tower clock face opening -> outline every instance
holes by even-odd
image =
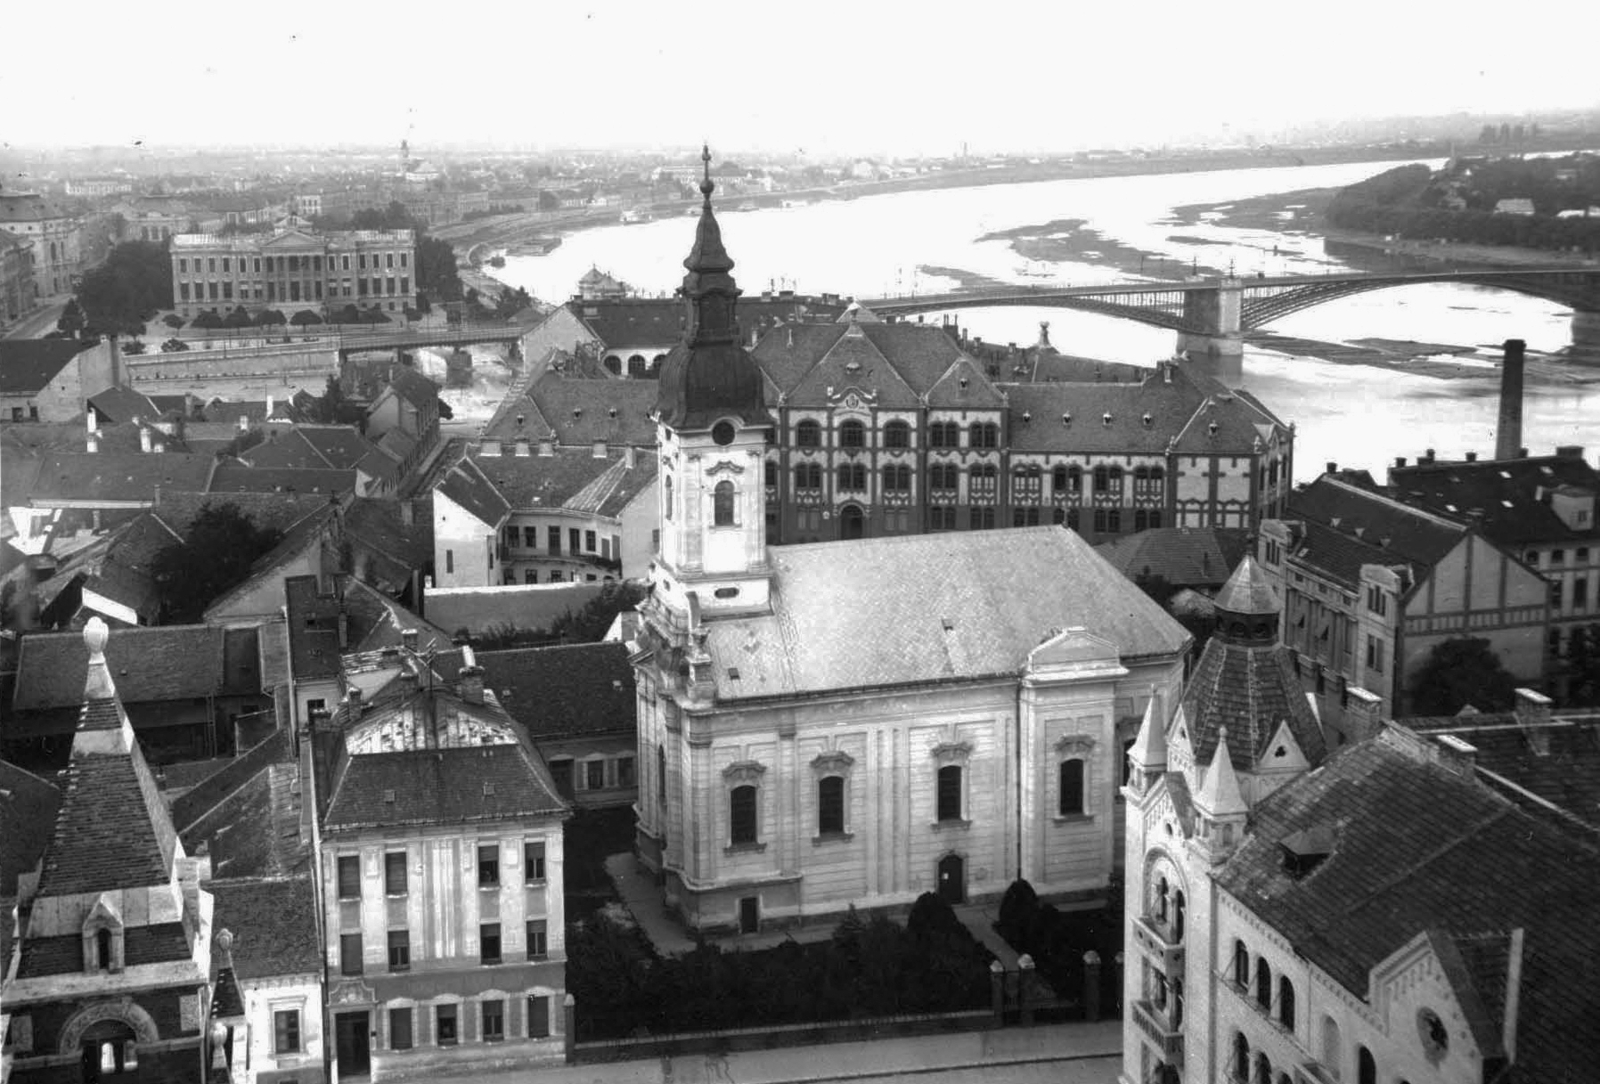
[[[735,440],[736,432],[734,425],[727,421],[720,421],[712,428],[712,438],[717,445],[724,446],[731,444]]]

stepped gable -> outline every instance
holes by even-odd
[[[1510,1080],[1544,1082],[1585,1080],[1593,1075],[1595,1024],[1600,1015],[1593,932],[1600,920],[1594,886],[1600,883],[1600,854],[1523,812],[1505,799],[1430,757],[1417,738],[1391,727],[1375,738],[1340,750],[1321,767],[1286,784],[1254,806],[1250,834],[1216,875],[1217,882],[1306,958],[1358,998],[1368,998],[1371,972],[1422,937],[1440,961],[1477,1039],[1497,1054],[1507,1006],[1499,970],[1502,940],[1520,928],[1524,934],[1514,1031],[1517,1052]],[[1283,842],[1296,834],[1315,830],[1332,831],[1332,852],[1313,869],[1298,876],[1284,862]]]
[[[105,654],[109,630],[99,617],[91,619],[82,634],[89,655],[82,711],[63,788],[62,801],[45,859],[38,894],[40,899],[162,885],[170,881],[175,858],[181,854],[176,831],[137,742],[114,685]]]
[[[723,244],[710,199],[714,186],[709,173],[710,151],[705,147],[702,156],[706,171],[700,187],[704,201],[693,248],[683,263],[687,271],[680,291],[687,310],[687,325],[682,342],[670,351],[660,370],[656,411],[661,424],[674,429],[708,429],[721,418],[735,417],[744,425],[773,425],[766,403],[763,375],[741,343],[736,315],[739,290],[730,272],[734,265]]]
[[[1196,765],[1209,764],[1224,729],[1229,736],[1228,749],[1234,769],[1253,773],[1279,729],[1285,724],[1313,768],[1327,753],[1321,727],[1306,699],[1289,660],[1288,649],[1277,644],[1278,609],[1276,596],[1254,559],[1247,555],[1214,600],[1218,625],[1187,684],[1182,706]]]

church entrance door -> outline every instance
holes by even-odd
[[[858,505],[847,505],[840,513],[840,538],[846,540],[859,539],[863,538],[865,529],[863,511]]]
[[[364,1076],[370,1072],[369,1013],[363,1011],[340,1013],[335,1015],[336,1043],[339,1076],[342,1080],[355,1076]]]
[[[941,898],[952,904],[964,903],[965,897],[964,860],[958,855],[951,854],[944,857],[938,862],[938,891]]]

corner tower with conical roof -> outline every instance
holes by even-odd
[[[11,1017],[12,1081],[60,1080],[63,1065],[83,1065],[83,1079],[206,1080],[206,1027],[210,1004],[210,943],[213,902],[201,883],[209,878],[208,860],[188,858],[117,693],[104,652],[109,630],[98,616],[83,631],[89,658],[85,690],[59,810],[37,883],[19,906],[20,948],[0,994]]]
[[[742,344],[736,313],[740,292],[731,273],[734,264],[724,246],[711,203],[710,152],[703,150],[702,212],[680,292],[686,311],[684,338],[669,354],[661,369],[656,412],[660,458],[661,535],[654,582],[658,599],[693,625],[703,617],[765,610],[768,606],[764,456],[773,420],[765,403],[764,376]]]

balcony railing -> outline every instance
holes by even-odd
[[[1184,1034],[1172,1026],[1164,1011],[1157,1008],[1147,1000],[1133,1002],[1133,1012],[1135,1024],[1156,1047],[1161,1053],[1163,1058],[1177,1068],[1182,1068],[1184,1055]]]
[[[1137,916],[1133,925],[1134,939],[1142,949],[1156,961],[1168,975],[1180,974],[1184,966],[1185,948],[1181,942],[1173,940],[1170,931],[1147,916]]]

